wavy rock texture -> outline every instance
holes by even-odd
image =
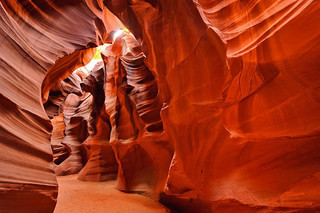
[[[95,16],[84,2],[67,0],[54,3],[47,1],[6,1],[2,0],[0,6],[0,38],[1,42],[0,61],[0,79],[1,83],[0,90],[1,95],[0,142],[1,149],[0,154],[0,208],[2,212],[53,212],[57,195],[57,184],[53,168],[52,153],[50,146],[50,135],[52,128],[50,122],[41,102],[41,85],[47,71],[55,62],[59,58],[66,54],[70,54],[76,49],[86,47],[88,43],[95,40],[95,31],[92,22]]]
[[[73,73],[67,78],[61,81],[58,81],[53,84],[51,84],[52,86],[49,91],[48,96],[45,103],[44,102],[44,107],[49,118],[52,118],[61,114],[64,109],[65,100],[69,94],[73,93],[81,97],[82,93],[80,85],[80,84],[83,78],[85,78],[85,73],[84,73],[76,72],[78,73]],[[51,73],[50,70],[49,73]]]
[[[55,169],[56,175],[68,175],[78,173],[82,167],[83,162],[85,162],[85,158],[81,155],[84,148],[82,144],[88,136],[88,130],[87,125],[92,104],[92,97],[89,93],[83,94],[80,85],[81,81],[86,77],[85,73],[78,69],[67,78],[64,80],[56,83],[50,90],[48,99],[44,106],[49,117],[53,117],[52,121],[53,129],[51,139],[51,144],[55,164],[58,165]]]
[[[172,151],[166,134],[163,130],[160,117],[160,110],[162,103],[158,96],[157,85],[151,72],[145,65],[143,61],[144,57],[142,53],[140,44],[136,41],[132,35],[124,35],[124,37],[118,38],[113,45],[109,46],[102,52],[102,56],[105,63],[105,100],[106,110],[110,117],[112,127],[111,134],[110,143],[114,150],[119,167],[118,178],[118,189],[123,191],[136,192],[146,192],[154,195],[163,190],[168,171],[168,167],[172,157]]]
[[[64,105],[64,111],[63,109],[64,117],[64,122],[66,126],[64,130],[64,137],[60,144],[68,148],[70,151],[68,158],[60,164],[55,168],[56,175],[63,175],[76,174],[81,170],[83,166],[82,164],[83,160],[81,155],[82,141],[83,143],[88,136],[87,123],[87,118],[91,108],[92,96],[88,94],[81,96],[76,95],[72,93],[67,96]]]
[[[161,192],[160,201],[175,210],[185,212],[267,212],[274,211],[287,212],[320,211],[320,156],[318,152],[320,135],[320,103],[319,98],[320,78],[318,74],[320,53],[319,2],[314,0],[287,0],[279,1],[257,0],[242,1],[238,0],[135,0],[92,0],[80,1],[66,0],[62,2],[1,0],[0,15],[0,34],[2,42],[0,54],[1,94],[0,209],[9,212],[49,212],[53,210],[57,193],[49,139],[52,128],[42,105],[44,103],[50,117],[58,115],[60,106],[67,97],[80,97],[79,91],[71,88],[64,90],[63,82],[75,69],[89,62],[96,50],[95,45],[112,41],[112,31],[124,25],[136,36],[123,35],[118,38],[102,52],[104,63],[104,80],[105,112],[110,118],[111,129],[102,138],[110,143],[118,165],[118,189],[125,191],[146,192],[156,195]],[[89,138],[88,146],[98,159],[104,153],[111,153],[110,147],[106,150],[92,145]],[[110,128],[103,125],[106,119],[98,113],[100,119],[91,119],[98,131]],[[58,147],[56,156],[66,156],[67,149]],[[94,178],[103,172],[90,166],[85,171],[94,170]],[[59,91],[62,98],[54,98],[52,91]],[[70,100],[71,106],[80,100]],[[71,128],[67,121],[66,129]]]
[[[53,153],[53,159],[54,163],[58,165],[61,163],[70,156],[70,152],[71,152],[70,148],[65,145],[61,143],[65,136],[64,135],[65,123],[64,125],[63,113],[59,114],[61,115],[56,116],[55,115],[51,121],[52,126],[53,126],[51,138],[51,146]]]
[[[165,193],[162,200],[184,211],[193,211],[200,208],[206,211],[227,211],[235,207],[241,211],[276,210],[281,207],[285,210],[304,208],[319,208],[319,193],[309,187],[318,188],[319,161],[318,148],[320,117],[318,113],[319,105],[319,78],[315,71],[319,64],[315,61],[319,54],[319,30],[314,30],[314,24],[320,22],[318,17],[319,5],[314,1],[279,1],[274,3],[267,1],[216,1],[212,0],[195,2],[158,0],[160,1],[137,1],[132,3],[105,1],[106,5],[131,29],[138,24],[141,30],[136,36],[142,36],[146,58],[145,63],[154,72],[165,106],[161,111],[164,128],[175,144],[175,154],[170,169]],[[128,11],[132,11],[134,15],[128,19]],[[132,20],[138,20],[132,25]]]
[[[104,104],[105,100],[104,91],[104,86],[105,72],[103,67],[98,67],[98,69],[92,70],[91,74],[87,76],[85,80],[81,84],[82,90],[91,94],[93,98],[93,101],[91,105],[90,114],[88,120],[88,125],[89,137],[85,140],[85,145],[89,150],[89,158],[86,164],[79,174],[78,179],[88,181],[105,181],[115,179],[117,176],[118,169],[118,165],[116,161],[114,153],[109,143],[110,137],[111,126],[110,119],[109,115],[106,113]]]

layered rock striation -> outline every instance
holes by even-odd
[[[106,1],[98,0],[76,1],[67,0],[62,3],[52,3],[48,1],[1,1],[0,14],[0,35],[3,41],[0,53],[1,108],[0,125],[1,129],[0,174],[0,209],[10,212],[28,209],[32,212],[52,212],[57,194],[57,185],[53,169],[60,174],[69,174],[79,172],[79,179],[89,181],[102,181],[118,177],[118,189],[127,192],[146,192],[176,211],[189,212],[223,212],[318,211],[320,207],[320,163],[319,146],[320,132],[319,77],[318,73],[320,51],[319,4],[312,0],[274,1],[260,0],[245,1],[209,0],[171,0]],[[98,50],[95,46],[109,43],[101,53],[103,64],[97,69],[93,69],[87,74],[73,71],[89,62]],[[115,30],[125,27],[131,31],[114,38]],[[50,147],[50,135],[52,128],[49,118],[54,126],[52,136],[53,154]],[[36,200],[40,202],[38,206],[31,205]],[[13,205],[18,199],[21,205]],[[79,153],[83,147],[86,154]]]
[[[133,32],[137,37],[142,39],[146,65],[154,72],[164,104],[161,113],[164,127],[175,147],[174,157],[170,167],[163,202],[174,205],[178,209],[185,211],[194,211],[199,208],[209,211],[222,211],[234,208],[246,211],[286,209],[300,209],[318,208],[318,194],[309,186],[318,187],[319,155],[311,150],[318,150],[319,130],[319,105],[317,88],[318,78],[314,71],[318,65],[314,58],[319,56],[319,45],[313,43],[319,40],[319,30],[313,30],[314,24],[320,21],[315,15],[320,6],[314,1],[286,1],[273,3],[264,1],[201,1],[197,2],[187,1],[172,2],[161,0],[116,4],[111,1],[105,1],[106,6],[123,21],[129,29],[141,29],[138,33]],[[128,18],[129,10],[134,14]]]

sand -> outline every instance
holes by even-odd
[[[113,213],[157,213],[168,212],[167,209],[157,202],[147,197],[141,195],[124,193],[115,189],[116,181],[98,182],[85,182],[77,180],[77,175],[71,175],[67,176],[63,176],[57,177],[59,188],[58,201],[54,213],[91,213],[89,212],[98,213],[102,212]]]

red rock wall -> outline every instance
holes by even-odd
[[[141,31],[136,36],[142,35],[147,65],[155,74],[165,106],[161,111],[165,129],[175,143],[175,155],[169,171],[166,193],[163,197],[163,202],[169,203],[183,211],[194,211],[199,208],[204,210],[227,211],[232,207],[244,211],[251,211],[281,208],[285,210],[300,208],[319,208],[318,177],[320,172],[318,149],[320,118],[319,113],[319,75],[315,74],[319,64],[316,59],[319,55],[319,30],[314,28],[319,22],[318,16],[319,6],[316,1],[285,1],[273,3],[268,1],[199,1],[200,4],[189,1],[160,1],[138,1],[131,3],[124,1],[120,5],[108,0],[105,4],[131,29],[139,24]],[[134,19],[128,20],[129,11],[133,11]],[[130,23],[136,19],[136,23]]]
[[[319,5],[317,1],[307,0],[278,1],[256,0],[245,1],[235,0],[190,0],[102,1],[88,0],[84,3],[69,0],[60,5],[45,1],[35,5],[30,2],[2,1],[0,34],[3,41],[1,55],[1,104],[1,133],[0,170],[0,209],[17,210],[11,199],[24,200],[20,207],[24,210],[31,206],[31,200],[42,200],[39,211],[51,211],[55,205],[56,183],[52,168],[52,155],[49,144],[50,123],[41,105],[41,84],[48,69],[42,88],[43,102],[47,101],[50,89],[54,87],[54,83],[66,78],[75,68],[83,64],[92,57],[92,50],[72,51],[107,41],[110,31],[122,25],[110,12],[114,13],[142,44],[142,50],[146,57],[144,65],[138,63],[140,57],[131,50],[129,55],[125,54],[119,42],[105,54],[105,83],[106,111],[110,115],[111,129],[110,142],[119,165],[118,188],[125,191],[145,191],[162,192],[160,201],[176,210],[186,212],[212,212],[317,211],[320,207],[320,187],[319,183],[320,165],[319,145],[320,133],[319,77],[318,73],[320,50]],[[146,127],[158,124],[156,133],[150,134]],[[57,59],[66,54],[70,55],[51,66]],[[139,78],[145,79],[146,84],[139,84]],[[150,70],[155,80],[148,78]],[[164,135],[159,133],[163,123]],[[175,153],[171,162],[172,146]],[[155,87],[159,91],[155,99]],[[129,64],[137,69],[130,70]],[[157,117],[160,110],[161,120]]]
[[[0,144],[1,148],[0,155],[0,212],[53,212],[57,195],[57,185],[52,162],[52,152],[50,146],[50,135],[52,127],[43,107],[41,99],[41,85],[47,71],[55,62],[59,58],[66,54],[70,54],[76,49],[85,47],[90,42],[95,41],[95,32],[92,23],[95,16],[88,8],[85,3],[70,0],[53,2],[40,1],[36,2],[30,1],[6,1],[2,0],[0,6],[0,38],[1,42],[0,49],[0,94],[0,113]]]
[[[163,190],[168,173],[168,169],[172,156],[172,147],[167,135],[163,130],[160,115],[160,110],[162,103],[154,77],[143,61],[144,57],[142,53],[140,44],[134,39],[132,35],[127,35],[122,38],[117,39],[114,44],[108,47],[101,53],[105,63],[105,83],[106,111],[110,115],[111,127],[111,132],[110,143],[114,151],[119,167],[117,189],[128,192],[146,192],[153,196],[158,196],[158,193]]]
[[[88,181],[105,181],[115,179],[117,176],[118,169],[118,165],[116,161],[115,155],[110,144],[109,145],[111,128],[110,117],[106,112],[105,107],[105,103],[104,84],[105,74],[104,67],[100,67],[91,71],[91,72],[81,84],[82,91],[88,92],[93,96],[93,100],[90,106],[90,114],[88,120],[88,128],[89,136],[84,143],[89,150],[89,158],[86,164],[79,174],[78,177],[79,180]]]

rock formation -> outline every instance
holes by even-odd
[[[157,193],[163,189],[167,177],[169,164],[172,157],[172,149],[170,145],[166,134],[163,130],[160,118],[160,109],[163,105],[158,96],[157,85],[152,74],[144,64],[140,44],[130,35],[124,35],[122,42],[118,39],[102,53],[106,69],[105,91],[106,101],[106,110],[111,118],[112,129],[110,142],[115,152],[116,157],[119,164],[118,181],[118,189],[125,191]]]
[[[257,0],[244,1],[236,0],[135,0],[96,0],[34,1],[0,0],[0,36],[1,40],[0,63],[1,114],[0,119],[0,210],[7,212],[52,212],[56,203],[57,191],[53,160],[57,164],[56,171],[71,173],[79,172],[79,180],[100,181],[114,178],[117,170],[118,189],[127,192],[145,192],[177,212],[313,212],[320,211],[320,160],[319,149],[320,131],[319,76],[320,38],[320,4],[314,0],[287,0],[279,1]],[[93,69],[87,74],[73,72],[88,63],[100,51],[97,46],[107,43],[101,53],[103,63],[99,69]],[[81,148],[87,148],[87,157],[79,153]],[[120,36],[114,37],[120,27],[124,31]],[[50,145],[50,135],[52,131],[52,139],[53,154]]]
[[[1,84],[0,88],[1,98],[1,117],[0,124],[1,128],[0,177],[0,209],[7,212],[49,212],[54,210],[57,194],[57,184],[53,167],[50,143],[50,135],[52,127],[43,107],[41,99],[41,86],[47,72],[56,60],[67,54],[71,54],[74,50],[83,48],[95,39],[95,30],[91,22],[96,17],[84,2],[68,0],[54,3],[43,1],[35,3],[31,1],[19,1],[1,1],[0,8],[0,36],[1,44],[0,59]]]
[[[93,98],[93,101],[91,105],[90,115],[88,121],[88,126],[89,136],[85,142],[85,146],[89,148],[89,157],[88,161],[85,166],[80,172],[78,178],[79,180],[94,181],[104,181],[117,178],[118,165],[116,161],[114,153],[109,143],[110,139],[111,124],[109,115],[106,112],[104,102],[105,102],[104,87],[105,72],[103,67],[99,67],[98,69],[92,71],[81,84],[82,90],[91,94]]]
[[[237,1],[200,1],[196,3],[189,1],[170,2],[165,0],[148,2],[140,1],[133,3],[116,4],[111,1],[105,4],[131,29],[135,28],[135,24],[131,25],[127,13],[131,10],[141,30],[136,36],[141,36],[145,45],[146,63],[154,72],[166,107],[162,108],[162,119],[166,130],[175,145],[175,155],[170,168],[166,189],[162,200],[184,210],[194,211],[200,205],[217,210],[230,207],[249,210],[269,208],[314,208],[317,204],[318,193],[302,191],[310,187],[309,178],[316,182],[319,170],[317,153],[310,151],[318,149],[319,117],[314,113],[319,109],[315,86],[318,81],[313,70],[315,65],[309,64],[319,52],[319,48],[313,43],[315,38],[319,39],[319,31],[315,34],[311,32],[311,25],[302,24],[310,21],[320,23],[314,16],[319,7],[312,1],[292,2],[288,1],[278,5],[260,1],[243,2]],[[297,200],[296,190],[309,196]],[[315,108],[307,110],[304,106],[297,103],[307,103]],[[296,149],[309,154],[303,158]],[[299,42],[301,34],[303,41]],[[293,63],[300,65],[292,67]]]

